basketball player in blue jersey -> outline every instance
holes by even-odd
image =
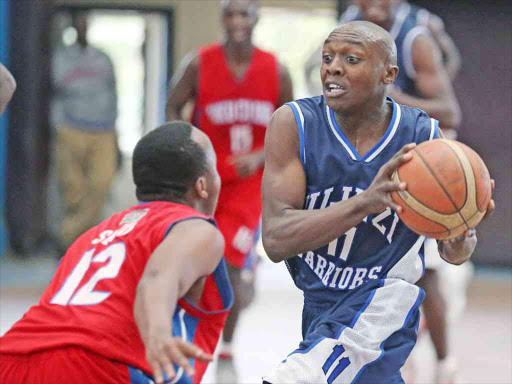
[[[415,284],[424,272],[424,252],[438,252],[448,263],[461,264],[469,260],[478,240],[474,229],[451,241],[437,243],[409,230],[397,217],[402,208],[391,200],[390,192],[407,189],[406,183],[391,182],[392,173],[411,158],[410,150],[417,144],[441,135],[437,122],[421,110],[400,105],[386,96],[388,85],[392,84],[398,74],[396,46],[389,33],[372,23],[357,21],[340,26],[329,35],[323,47],[321,73],[324,95],[298,100],[277,109],[269,123],[265,144],[265,168],[262,187],[263,201],[263,244],[270,259],[275,262],[285,261],[296,286],[304,292],[302,327],[303,339],[298,348],[264,378],[264,383],[403,383],[400,370],[415,343],[419,317],[418,309],[424,297],[424,291]],[[494,211],[494,202],[490,201],[486,214]]]
[[[407,19],[418,25],[426,27],[439,47],[443,57],[443,61],[445,69],[451,80],[454,80],[460,70],[461,60],[459,51],[455,43],[451,37],[446,31],[443,20],[438,16],[424,8],[419,7],[404,0],[393,0],[390,2],[384,2],[385,7],[389,4],[393,14],[393,18],[397,23],[394,30],[391,30],[391,33],[399,32],[398,27]],[[364,19],[358,4],[360,0],[355,0],[345,11],[340,17],[339,22],[341,24],[352,21]]]

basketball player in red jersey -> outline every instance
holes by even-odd
[[[186,122],[171,122],[152,131],[139,140],[133,155],[133,174],[139,204],[116,214],[81,235],[67,251],[52,281],[37,304],[0,339],[0,383],[13,384],[129,384],[173,382],[195,384],[199,383],[219,339],[233,296],[223,259],[224,241],[211,216],[215,211],[220,185],[213,148],[206,135]]]
[[[252,262],[251,251],[257,238],[261,212],[260,187],[264,161],[263,149],[266,126],[273,112],[281,105],[293,99],[291,79],[286,68],[279,64],[274,56],[254,46],[252,42],[252,32],[258,18],[258,2],[247,0],[222,1],[222,21],[226,41],[201,48],[185,57],[182,68],[173,79],[167,102],[166,113],[167,120],[180,119],[182,110],[187,102],[193,101],[195,105],[192,117],[193,123],[210,137],[218,158],[218,167],[222,182],[222,187],[215,219],[226,240],[226,257],[230,279],[235,293],[235,301],[224,330],[217,382],[237,382],[232,362],[231,344],[239,313],[252,301],[253,279],[245,279],[248,265]]]

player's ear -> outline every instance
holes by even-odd
[[[207,181],[205,176],[201,176],[196,179],[196,180],[194,184],[194,189],[198,196],[202,199],[207,199],[209,196],[207,189]]]
[[[384,76],[383,80],[386,85],[392,84],[396,78],[397,75],[399,70],[398,66],[390,64],[387,64],[385,69]]]

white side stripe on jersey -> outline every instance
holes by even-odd
[[[185,314],[185,310],[181,308],[178,314],[180,322],[181,334],[182,340],[183,338],[186,342],[187,340],[187,332],[184,318]],[[177,383],[181,378],[183,374],[184,371],[182,367],[179,367],[175,377],[170,383],[173,384]]]
[[[409,78],[414,79],[416,78],[417,74],[414,67],[412,56],[412,46],[414,41],[418,35],[422,34],[429,35],[428,30],[423,26],[416,26],[409,31],[406,36],[404,40],[403,49],[403,58],[405,70],[406,73]]]
[[[395,41],[400,31],[404,21],[408,15],[410,11],[410,5],[405,2],[400,5],[395,18],[394,22],[390,31],[390,33]]]
[[[301,139],[302,144],[302,148],[301,148],[304,165],[306,162],[306,157],[304,137],[305,127],[304,129],[305,122],[303,114],[299,104],[294,101],[289,103],[290,104],[294,107],[298,113],[300,120],[301,125],[297,128],[301,131],[302,135],[302,141]]]
[[[438,136],[437,130],[438,132],[438,124],[439,124],[438,120],[431,118],[431,130],[429,138],[429,140],[431,140]]]

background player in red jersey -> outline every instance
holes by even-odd
[[[291,79],[286,68],[279,64],[273,55],[255,47],[252,42],[252,31],[258,19],[258,2],[247,0],[229,0],[222,2],[222,21],[225,32],[225,41],[221,44],[213,44],[190,54],[185,58],[180,71],[174,77],[167,101],[166,114],[167,120],[180,119],[183,108],[188,101],[194,101],[193,122],[210,137],[218,157],[222,186],[216,217],[220,229],[226,240],[226,257],[230,279],[235,293],[235,301],[224,330],[217,382],[233,383],[238,381],[232,362],[231,343],[240,311],[251,302],[254,290],[252,278],[245,279],[244,269],[250,261],[249,255],[257,237],[261,211],[260,187],[264,161],[263,147],[266,125],[275,109],[281,105],[293,99]]]
[[[224,249],[223,238],[211,217],[215,210],[221,183],[216,168],[216,157],[209,139],[204,133],[184,122],[173,122],[160,127],[144,136],[135,147],[133,158],[133,173],[139,204],[116,214],[84,233],[68,249],[52,281],[37,304],[0,339],[0,382],[12,384],[90,384],[95,383],[110,384],[148,383],[153,382],[199,383],[218,341],[233,297],[222,256]]]

